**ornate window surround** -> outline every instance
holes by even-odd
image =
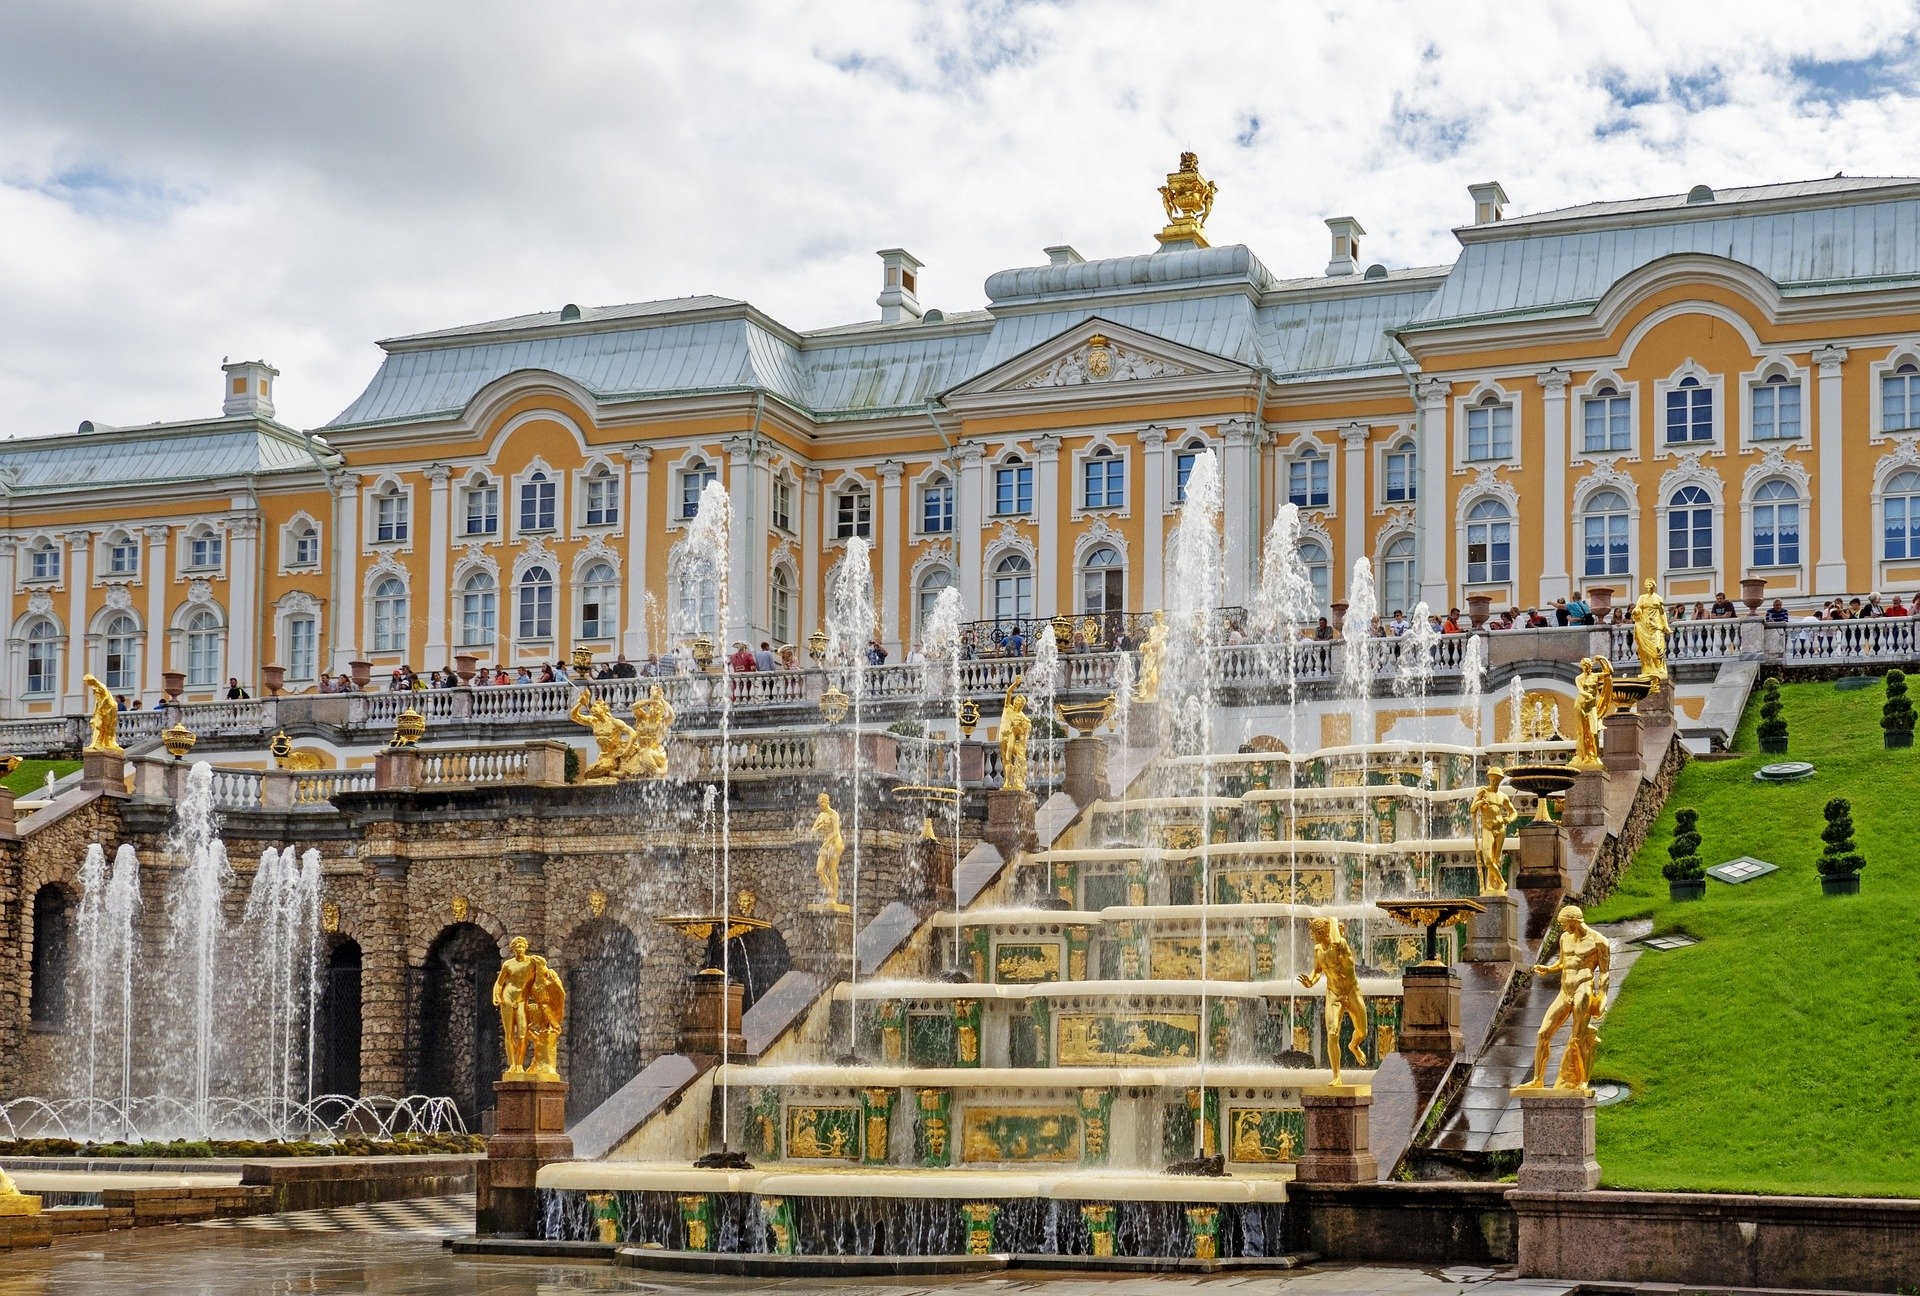
[[[1613,366],[1603,366],[1593,372],[1585,382],[1567,391],[1567,411],[1569,466],[1606,463],[1639,462],[1644,458],[1647,406],[1642,393],[1643,384],[1637,380],[1626,380]],[[1587,399],[1598,397],[1601,388],[1609,386],[1628,400],[1632,443],[1627,450],[1589,451],[1585,449],[1585,407]]]

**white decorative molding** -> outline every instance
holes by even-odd
[[[288,616],[317,616],[320,611],[320,603],[314,596],[304,591],[295,590],[288,593],[280,598],[275,605],[276,615],[283,617]]]
[[[1105,382],[1186,376],[1196,371],[1163,357],[1153,356],[1116,342],[1102,334],[1095,334],[1079,347],[1047,365],[1035,374],[1014,384],[1015,389],[1062,387]]]
[[[528,568],[537,565],[545,565],[558,581],[561,568],[558,556],[548,545],[545,533],[532,535],[523,542],[522,550],[516,557],[513,567],[513,579],[517,583]]]
[[[1590,471],[1575,484],[1573,495],[1576,512],[1583,510],[1585,500],[1598,491],[1605,489],[1616,489],[1631,503],[1637,499],[1637,484],[1631,476],[1618,469],[1612,460],[1595,460]]]
[[[105,605],[109,610],[122,611],[131,610],[133,603],[129,589],[124,583],[116,583],[108,586],[104,599]]]
[[[1474,475],[1472,482],[1458,492],[1456,508],[1457,520],[1463,524],[1471,507],[1483,499],[1494,498],[1504,503],[1510,518],[1517,520],[1519,512],[1519,496],[1515,486],[1499,477],[1493,467],[1482,467]]]
[[[1119,553],[1123,567],[1127,565],[1130,557],[1128,541],[1124,534],[1110,526],[1106,518],[1096,515],[1076,540],[1074,553],[1074,565],[1076,569],[1084,566],[1086,558],[1093,550],[1102,545],[1111,546]]]
[[[1896,448],[1884,455],[1877,461],[1875,475],[1875,493],[1884,490],[1887,480],[1895,473],[1904,469],[1920,469],[1920,443],[1910,438],[1902,438],[1896,442]]]
[[[197,578],[189,582],[187,599],[188,603],[196,605],[210,605],[213,601],[212,597],[211,582],[205,579]]]
[[[608,562],[617,573],[621,565],[619,552],[606,543],[602,536],[595,535],[578,551],[574,564],[576,571],[584,572],[595,560]]]
[[[1717,502],[1722,498],[1723,480],[1717,472],[1704,464],[1704,450],[1692,450],[1673,456],[1677,461],[1661,477],[1658,489],[1658,503],[1664,507],[1675,491],[1686,485],[1699,485]]]
[[[29,596],[27,602],[27,609],[30,614],[37,617],[50,615],[53,608],[53,600],[50,594],[43,590],[35,590]]]
[[[1808,499],[1810,490],[1810,476],[1803,465],[1787,458],[1780,445],[1770,447],[1760,459],[1749,466],[1742,477],[1742,497],[1750,498],[1756,488],[1766,480],[1773,478],[1784,478],[1794,484],[1801,499]]]

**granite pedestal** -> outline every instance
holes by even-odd
[[[746,1050],[741,1024],[745,986],[737,981],[730,981],[718,969],[705,969],[689,977],[692,993],[680,1027],[678,1047],[680,1052],[691,1057],[717,1057],[724,1051],[731,1056],[743,1056]]]
[[[1563,816],[1564,825],[1572,828],[1605,826],[1610,777],[1605,769],[1581,770],[1566,798]]]
[[[1038,843],[1035,828],[1036,799],[1030,791],[1015,791],[1002,788],[987,792],[987,821],[983,834],[984,838],[999,850],[1003,858],[1010,860],[1018,853],[1036,851]]]
[[[1519,905],[1509,893],[1478,896],[1483,912],[1468,915],[1468,938],[1464,959],[1469,962],[1495,962],[1520,963],[1522,957]]]
[[[1422,964],[1405,968],[1403,972],[1402,1020],[1397,1049],[1402,1053],[1450,1057],[1463,1051],[1460,1002],[1461,986],[1459,975],[1450,967]]]
[[[1370,1087],[1341,1085],[1303,1087],[1301,1099],[1305,1117],[1306,1151],[1296,1164],[1296,1183],[1371,1183],[1379,1178],[1378,1162],[1370,1149],[1370,1112],[1372,1096]]]
[[[1524,1191],[1583,1192],[1597,1188],[1601,1172],[1595,1157],[1595,1099],[1589,1091],[1522,1088],[1515,1090],[1521,1101],[1523,1129],[1523,1158],[1518,1177],[1518,1187]]]
[[[1642,718],[1638,713],[1622,711],[1607,717],[1603,738],[1603,762],[1611,775],[1638,775],[1642,768],[1641,740],[1642,736]]]
[[[1109,797],[1108,785],[1107,749],[1105,740],[1095,737],[1077,735],[1066,740],[1064,747],[1064,792],[1077,805],[1084,808],[1097,800],[1105,800]]]
[[[495,1133],[488,1139],[487,1157],[476,1166],[476,1232],[481,1235],[538,1236],[541,1213],[536,1178],[541,1165],[573,1159],[573,1144],[565,1133],[565,1103],[569,1086],[564,1081],[517,1078],[497,1081],[494,1085],[497,1098]]]
[[[1568,839],[1565,828],[1561,823],[1550,820],[1537,819],[1518,829],[1516,835],[1519,841],[1518,866],[1514,879],[1514,886],[1522,890],[1546,890],[1565,891],[1568,885],[1567,854]]]
[[[126,792],[124,753],[86,750],[82,754],[82,787],[88,790],[97,790],[120,794]]]

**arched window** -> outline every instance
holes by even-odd
[[[680,506],[679,515],[682,520],[690,520],[698,516],[701,495],[707,485],[712,484],[717,478],[717,471],[703,459],[695,458],[686,465],[680,476]]]
[[[194,612],[187,622],[185,630],[186,666],[186,683],[189,687],[204,688],[218,686],[221,673],[221,631],[219,619],[211,610],[202,609]]]
[[[676,603],[678,618],[678,635],[689,638],[703,634],[711,636],[718,634],[718,590],[716,581],[712,576],[701,577],[688,573],[678,577]]]
[[[409,611],[405,583],[395,575],[382,578],[376,585],[372,599],[373,650],[377,652],[406,652]]]
[[[605,562],[594,562],[581,577],[581,637],[585,639],[608,639],[616,635],[618,614],[616,577],[613,567]]]
[[[921,578],[915,591],[916,621],[920,633],[924,635],[931,615],[941,593],[952,586],[952,573],[945,567],[936,567],[927,571]]]
[[[872,539],[872,493],[863,486],[851,486],[835,494],[834,538],[842,540],[853,538]]]
[[[30,966],[30,1022],[51,1027],[63,1026],[68,1019],[69,996],[68,980],[72,961],[75,927],[72,900],[65,888],[57,884],[48,884],[39,888],[34,897],[33,912],[33,948]]]
[[[139,542],[131,535],[121,530],[109,536],[105,549],[105,567],[107,576],[137,576],[139,569]]]
[[[1897,473],[1888,481],[1883,494],[1883,557],[1887,559],[1908,559],[1920,557],[1920,472],[1909,470]],[[1920,419],[1920,410],[1916,410],[1916,417]]]
[[[522,640],[551,640],[553,636],[553,574],[546,566],[537,565],[527,569],[519,579],[517,597],[517,637]]]
[[[1755,493],[1752,514],[1753,566],[1760,567],[1797,565],[1800,560],[1800,507],[1797,489],[1788,481],[1775,479],[1762,484]]]
[[[1597,492],[1588,499],[1582,514],[1582,573],[1588,577],[1625,575],[1630,569],[1630,518],[1628,502],[1620,492],[1609,488]]]
[[[1381,607],[1389,612],[1400,611],[1410,612],[1417,600],[1418,592],[1415,559],[1415,543],[1412,536],[1401,535],[1390,542],[1382,552],[1380,589],[1381,593]]]
[[[1081,582],[1082,611],[1087,615],[1100,616],[1120,613],[1125,610],[1125,573],[1118,550],[1113,545],[1101,544],[1087,554],[1082,567]]]
[[[469,536],[493,535],[499,532],[500,489],[497,483],[481,478],[470,480],[464,491],[465,517],[463,534]]]
[[[1288,462],[1288,500],[1299,507],[1325,508],[1329,502],[1330,463],[1328,457],[1318,454],[1310,448]]]
[[[1754,440],[1781,440],[1798,438],[1801,430],[1801,386],[1784,375],[1776,373],[1754,386],[1750,394],[1752,402],[1752,435]]]
[[[1710,441],[1713,437],[1713,392],[1693,376],[1687,376],[1666,393],[1665,438],[1668,445]]]
[[[295,615],[285,621],[287,673],[288,680],[303,681],[316,679],[318,667],[317,642],[317,623],[314,617],[306,615]]]
[[[376,543],[397,543],[406,541],[409,531],[409,500],[397,485],[390,484],[374,498],[374,539]]]
[[[1490,394],[1467,411],[1467,442],[1466,459],[1471,460],[1491,460],[1511,458],[1513,451],[1513,407]]]
[[[301,568],[317,566],[320,558],[318,529],[310,522],[302,521],[295,524],[290,530],[287,537],[287,566]]]
[[[1327,551],[1319,542],[1309,540],[1301,543],[1298,548],[1299,557],[1306,570],[1314,595],[1316,609],[1323,614],[1331,605],[1331,565]]]
[[[1632,434],[1629,399],[1609,383],[1600,385],[1583,403],[1583,452],[1598,453],[1629,450],[1632,444]]]
[[[1705,569],[1714,566],[1714,525],[1711,498],[1700,486],[1689,485],[1680,488],[1669,498],[1668,521],[1668,568],[1674,570]]]
[[[1387,503],[1402,503],[1414,501],[1417,497],[1417,450],[1413,442],[1405,441],[1391,448],[1385,455],[1385,479],[1384,498]]]
[[[1103,445],[1096,448],[1082,461],[1083,483],[1083,505],[1084,509],[1120,508],[1125,506],[1125,484],[1126,462],[1124,457],[1114,454],[1111,448]]]
[[[922,533],[930,535],[951,533],[954,525],[954,490],[951,480],[943,473],[928,480],[920,489],[920,528]]]
[[[61,641],[57,626],[50,619],[42,618],[32,624],[26,633],[26,666],[25,693],[29,695],[46,695],[54,693],[58,688]]]
[[[460,645],[465,646],[483,646],[495,642],[497,627],[497,589],[495,579],[489,571],[477,570],[465,577],[460,588]]]
[[[776,565],[773,569],[770,580],[769,618],[771,630],[776,647],[793,643],[793,612],[794,584],[791,572],[785,565]]]
[[[1174,498],[1176,504],[1185,502],[1189,479],[1199,456],[1206,451],[1205,442],[1195,437],[1177,451],[1175,457],[1175,485]]]
[[[121,613],[111,617],[105,627],[102,641],[103,659],[101,680],[109,690],[120,691],[136,689],[138,685],[138,655],[140,639],[137,625],[131,616]]]
[[[519,487],[519,529],[523,532],[551,532],[555,527],[557,484],[545,471],[535,470]]]
[[[995,564],[993,578],[993,603],[995,620],[1003,621],[1023,621],[1033,616],[1033,583],[1032,564],[1022,553],[1006,554]]]
[[[1033,467],[1017,456],[1011,456],[995,469],[995,515],[1001,516],[1028,515],[1033,510]]]
[[[37,582],[50,582],[59,580],[61,573],[61,549],[49,539],[36,545],[29,551],[29,580]]]
[[[1506,505],[1498,499],[1484,499],[1472,506],[1467,515],[1467,580],[1470,585],[1511,581],[1512,537],[1511,517]]]
[[[615,475],[603,466],[593,471],[585,480],[584,518],[586,526],[613,526],[619,522],[619,482]]]
[[[1920,365],[1908,361],[1899,365],[1895,371],[1882,377],[1882,419],[1883,431],[1899,431],[1920,427]]]

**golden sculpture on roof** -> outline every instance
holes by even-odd
[[[1202,248],[1209,246],[1202,229],[1210,214],[1218,186],[1200,175],[1195,152],[1182,152],[1178,170],[1167,175],[1167,182],[1159,191],[1170,223],[1155,237],[1163,244],[1190,242]]]
[[[90,722],[90,740],[84,751],[120,754],[123,750],[117,741],[118,699],[93,674],[89,673],[84,676],[84,681],[93,698]]]

